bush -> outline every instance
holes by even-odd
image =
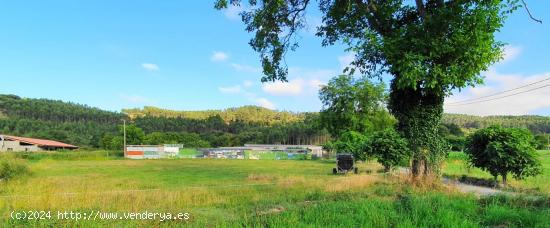
[[[357,160],[365,161],[367,158],[367,154],[365,150],[364,145],[368,138],[367,136],[361,133],[354,131],[350,131],[343,133],[341,137],[336,141],[332,142],[331,146],[339,153],[349,153],[353,154],[354,158]]]
[[[409,159],[410,155],[410,151],[408,148],[406,140],[401,137],[401,135],[392,129],[385,129],[387,130],[380,131],[373,134],[365,145],[365,149],[370,156],[377,158],[378,162],[382,164],[385,168],[386,172],[390,171],[391,168],[400,164]]]
[[[0,180],[7,180],[15,178],[15,177],[24,175],[29,173],[29,170],[28,166],[24,161],[16,159],[6,158],[1,158],[0,161]]]
[[[472,136],[468,136],[465,153],[469,155],[469,160],[472,165],[488,172],[496,179],[500,174],[503,180],[503,184],[506,185],[507,175],[512,174],[515,179],[522,179],[526,177],[538,175],[542,172],[542,167],[535,149],[535,143],[532,135],[527,129],[507,128],[503,128],[499,126],[493,126],[476,131]]]
[[[465,146],[466,138],[462,136],[458,136],[450,135],[448,136],[446,136],[445,139],[449,145],[452,152],[453,151],[463,151]]]

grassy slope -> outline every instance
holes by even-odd
[[[128,212],[190,212],[193,218],[187,225],[202,227],[206,225],[231,226],[254,225],[287,226],[383,226],[415,227],[420,226],[470,227],[501,225],[522,226],[545,226],[550,219],[549,201],[533,201],[498,197],[479,200],[470,195],[464,195],[443,187],[413,187],[402,180],[375,174],[367,175],[334,176],[330,174],[334,163],[319,161],[221,160],[195,159],[169,160],[100,160],[93,156],[88,157],[80,155],[81,160],[62,160],[42,159],[31,162],[32,175],[9,183],[0,182],[0,196],[19,195],[19,197],[0,197],[0,224],[7,225],[22,224],[55,225],[102,225],[163,226],[184,225],[184,222],[171,221],[167,222],[127,220],[113,221],[13,221],[6,218],[11,210],[62,210],[85,211],[94,210]],[[361,164],[361,170],[377,170],[381,167],[376,164]],[[149,191],[125,191],[137,189],[154,189]]]

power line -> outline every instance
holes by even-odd
[[[529,92],[540,89],[550,86],[550,84],[548,84],[546,85],[534,88],[529,90],[523,91],[508,95],[500,97],[484,100],[471,102],[462,104],[447,104],[450,106],[458,106],[472,104],[485,102],[489,101],[496,100],[512,96],[520,94]]]
[[[550,77],[547,78],[539,81],[538,81],[525,85],[511,89],[502,91],[488,95],[480,97],[468,99],[460,101],[449,103],[449,105],[453,105],[461,103],[473,101],[478,100],[484,98],[490,97],[502,94],[513,91],[523,88],[540,83],[546,81],[550,80]]]

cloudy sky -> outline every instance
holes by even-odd
[[[320,23],[319,15],[312,9],[308,17],[309,28],[300,34],[298,51],[288,54],[289,83],[260,83],[261,72],[258,56],[247,44],[252,34],[246,33],[237,13],[239,9],[233,7],[224,11],[213,10],[213,1],[152,1],[148,0],[118,1],[97,0],[93,1],[78,1],[66,0],[36,1],[1,1],[0,6],[0,94],[14,94],[24,97],[57,99],[85,104],[110,110],[150,105],[170,109],[189,110],[217,109],[247,105],[257,105],[272,109],[298,111],[318,111],[321,106],[317,93],[320,86],[339,73],[352,60],[352,54],[344,52],[344,46],[321,47],[319,38],[314,36],[315,26]],[[533,14],[544,21],[542,25],[529,20],[528,16],[522,8],[509,18],[505,26],[497,36],[499,40],[507,43],[505,59],[483,74],[486,78],[486,84],[456,92],[446,102],[446,112],[483,115],[504,114],[520,115],[525,114],[550,115],[550,80],[497,96],[482,98],[498,92],[550,78],[550,1],[528,1]],[[489,100],[530,89],[536,90],[496,100]],[[535,89],[548,83],[548,87]]]

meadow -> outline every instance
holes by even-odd
[[[216,226],[226,227],[259,226],[282,227],[458,227],[550,227],[550,192],[548,188],[550,157],[550,151],[541,152],[545,170],[544,176],[511,182],[515,190],[536,193],[536,197],[529,195],[480,197],[459,192],[451,186],[442,185],[438,181],[418,183],[411,183],[408,178],[397,174],[387,175],[380,173],[382,167],[374,161],[360,164],[361,173],[357,175],[331,175],[333,161],[287,160],[244,160],[188,159],[153,160],[125,160],[105,151],[83,152],[62,152],[9,156],[4,159],[19,159],[28,164],[31,173],[12,180],[0,182],[0,225],[5,226],[52,226],[119,227],[123,226],[156,227],[189,226],[193,227]],[[59,220],[55,218],[42,220],[10,220],[10,212],[31,210],[88,212],[92,211],[113,212],[151,212],[190,213],[189,219],[164,221],[154,220]],[[481,178],[491,178],[479,170],[467,168],[460,154],[451,154],[444,170],[444,175],[451,176],[469,175]]]

